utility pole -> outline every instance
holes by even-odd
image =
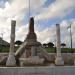
[[[29,20],[30,18],[30,0],[29,1]]]
[[[71,53],[73,53],[72,46],[72,34],[71,27],[71,23],[70,26],[70,34],[71,46]]]
[[[1,48],[2,50],[3,48],[3,33],[1,33],[2,38],[1,45],[2,43]]]
[[[70,43],[71,53],[73,53],[72,46],[72,33],[71,26],[73,24],[70,24],[70,26],[67,28],[70,28]]]
[[[1,35],[0,40],[1,38],[0,43],[0,48],[2,52],[3,46],[2,47],[3,43],[3,32],[0,33]]]

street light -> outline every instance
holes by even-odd
[[[68,25],[68,28],[70,28],[70,43],[71,49],[71,53],[73,53],[72,46],[72,33],[71,28],[72,22],[69,27]]]
[[[0,47],[2,48],[0,48],[2,51],[3,47],[2,49],[3,45],[2,47],[3,43],[3,33],[0,33],[1,35],[1,42],[0,40],[1,44]]]
[[[1,33],[2,39],[1,44],[2,44],[1,48],[2,47],[1,49],[3,49],[3,33]]]
[[[30,17],[30,0],[29,1],[29,19]]]

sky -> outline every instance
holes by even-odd
[[[18,40],[24,41],[24,40],[26,37],[28,32],[29,18],[32,17],[34,17],[35,25],[35,32],[37,36],[37,40],[42,43],[44,43],[53,42],[55,45],[56,41],[56,24],[60,24],[61,38],[61,43],[66,43],[67,47],[70,47],[70,30],[66,28],[71,24],[72,36],[73,42],[73,46],[75,49],[75,38],[74,40],[75,36],[75,0],[30,0],[30,17],[29,15],[29,0],[0,0],[0,36],[1,38],[3,33],[3,39],[9,42],[10,42],[10,35],[11,31],[10,33],[11,27],[11,20],[14,19],[16,20],[16,34],[15,41]]]

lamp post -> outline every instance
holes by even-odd
[[[72,48],[72,34],[71,27],[71,23],[70,26],[70,34],[71,46],[71,53],[73,53]]]
[[[29,1],[29,19],[30,17],[30,0]]]
[[[2,52],[3,47],[2,49],[3,45],[2,47],[3,43],[3,33],[1,31],[1,34],[0,32],[1,36],[0,40],[1,38],[0,43],[0,48]]]
[[[3,49],[3,33],[1,33],[2,38],[1,43],[1,49]]]
[[[70,24],[70,26],[67,28],[70,28],[70,43],[71,53],[73,53],[72,46],[72,33],[71,26],[73,24]]]

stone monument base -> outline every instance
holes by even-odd
[[[74,60],[74,66],[75,64],[75,58]]]
[[[39,58],[39,56],[33,56],[29,58],[22,58],[18,59],[20,60],[20,65],[23,66],[25,65],[23,64],[35,64],[35,65],[39,64],[43,64],[44,60],[43,58]]]
[[[55,63],[57,65],[61,65],[59,66],[64,65],[64,61],[63,61],[61,56],[57,57],[56,56]]]
[[[7,58],[6,66],[10,66],[11,67],[16,66],[16,62],[15,58],[14,53],[9,53],[8,60]]]

